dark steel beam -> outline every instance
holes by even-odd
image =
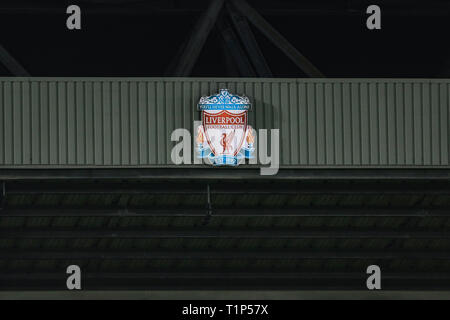
[[[257,218],[264,217],[341,217],[368,217],[372,218],[383,217],[418,217],[422,218],[431,217],[450,217],[450,208],[435,209],[429,208],[348,208],[343,207],[317,208],[250,208],[246,209],[224,208],[217,208],[212,210],[212,218],[223,217],[253,217]],[[11,217],[194,217],[203,217],[206,215],[205,208],[201,208],[191,209],[187,208],[157,209],[122,209],[118,208],[104,209],[92,208],[70,209],[59,209],[55,208],[47,209],[38,209],[30,208],[24,209],[16,208],[12,209],[8,208],[4,208],[0,213],[0,218]]]
[[[29,77],[30,75],[25,69],[2,45],[0,45],[0,63],[5,66],[8,70],[13,76],[22,77]]]
[[[211,0],[208,8],[195,26],[191,34],[183,53],[182,57],[175,57],[178,61],[174,70],[174,76],[189,76],[210,33],[224,4],[224,0]]]
[[[256,27],[271,41],[282,51],[308,76],[316,78],[322,78],[325,76],[284,37],[276,30],[254,9],[244,0],[230,0],[236,8],[243,16],[247,17],[252,24]]]
[[[321,168],[314,167],[308,168],[281,168],[276,176],[260,176],[260,168],[232,168],[178,167],[165,166],[157,168],[69,168],[52,168],[36,167],[32,168],[14,167],[3,167],[0,171],[0,179],[7,182],[13,180],[84,180],[89,181],[96,180],[131,180],[188,181],[194,180],[207,181],[215,180],[234,181],[252,180],[257,181],[285,181],[308,180],[373,180],[377,181],[398,180],[435,180],[450,181],[450,168],[417,168],[412,167],[396,168]]]
[[[330,260],[346,260],[375,259],[391,260],[395,259],[450,260],[450,252],[445,250],[437,252],[435,251],[413,251],[409,250],[397,251],[345,251],[339,250],[327,251],[313,250],[315,251],[281,250],[257,250],[249,251],[235,250],[231,251],[217,250],[198,250],[194,251],[184,250],[179,251],[167,250],[153,250],[137,251],[133,250],[117,251],[93,250],[44,250],[40,249],[32,250],[22,250],[18,249],[10,250],[2,250],[0,252],[0,260],[65,260],[69,261],[88,260],[173,260],[200,259],[223,260],[237,259],[240,260],[253,260],[257,259],[264,260],[289,260],[296,259],[301,260],[305,259]]]
[[[410,185],[406,183],[397,184],[387,183],[372,183],[368,182],[360,183],[317,183],[313,184],[303,183],[255,183],[247,182],[237,183],[223,182],[219,184],[209,184],[211,194],[243,195],[289,195],[293,196],[302,195],[424,195],[450,195],[450,182],[445,181],[441,183],[434,183]],[[6,186],[6,195],[21,195],[25,194],[32,195],[49,194],[60,195],[71,194],[98,195],[102,194],[153,195],[161,195],[177,194],[181,195],[206,194],[206,183],[193,182],[189,183],[163,183],[159,182],[149,183],[77,183],[43,183],[23,182],[19,183],[9,182]]]
[[[271,77],[273,76],[261,50],[260,49],[251,29],[245,17],[235,10],[233,6],[231,6],[227,3],[226,7],[231,17],[232,22],[237,30],[242,42],[243,43],[259,77]]]
[[[248,272],[231,272],[227,271],[219,272],[147,272],[93,272],[85,271],[83,274],[83,279],[107,280],[129,280],[172,279],[213,280],[219,279],[226,280],[294,280],[302,280],[317,279],[315,280],[355,279],[364,280],[364,285],[367,278],[366,272],[265,272],[258,271]],[[29,272],[25,273],[17,272],[0,272],[0,281],[11,280],[9,281],[22,280],[47,280],[66,279],[66,274],[62,272],[53,271],[55,272]],[[408,272],[400,273],[391,273],[383,272],[382,277],[383,281],[390,280],[450,280],[450,274],[433,272],[427,273]]]
[[[126,285],[119,289],[115,290],[111,288],[94,290],[74,290],[70,291],[65,288],[61,288],[61,281],[51,289],[43,291],[39,288],[49,288],[48,281],[40,287],[26,289],[27,285],[20,286],[14,285],[9,291],[3,286],[0,290],[0,299],[13,300],[87,300],[153,300],[157,299],[172,300],[246,300],[250,297],[255,300],[378,300],[382,299],[393,300],[441,300],[450,299],[449,285],[436,285],[418,286],[407,289],[400,287],[395,290],[374,290],[368,290],[360,287],[353,290],[348,286],[344,288],[336,288],[331,285],[312,288],[303,287],[295,289],[291,288],[278,288],[274,289],[260,288],[239,289],[228,286],[213,286],[208,289],[196,289],[184,287],[179,290],[173,290],[173,288],[163,288],[156,290],[151,286],[140,287],[136,291]]]
[[[303,2],[299,1],[281,2],[277,0],[265,1],[258,0],[255,4],[256,8],[262,15],[269,16],[286,16],[290,17],[303,16],[363,16],[368,5],[373,4],[369,1],[359,2],[351,5],[347,2],[330,1],[329,3],[325,3],[317,1]],[[83,12],[89,15],[111,15],[130,16],[156,15],[175,16],[197,15],[204,12],[204,8],[208,1],[180,1],[174,5],[168,1],[159,1],[155,2],[149,1],[134,2],[127,5],[106,5],[106,3],[98,4],[83,4]],[[383,7],[383,15],[392,16],[447,16],[450,12],[450,4],[444,1],[429,0],[425,7],[422,1],[408,2],[408,6],[390,0],[387,2],[376,2]],[[45,14],[56,15],[61,15],[61,7],[50,3],[41,3],[31,2],[23,3],[17,1],[2,1],[0,8],[0,14],[36,14],[41,15]]]
[[[217,20],[217,26],[219,30],[223,40],[226,45],[227,49],[224,54],[228,54],[232,56],[233,60],[236,65],[241,77],[256,77],[256,74],[246,54],[241,45],[237,36],[228,21],[226,21],[224,15]]]
[[[176,238],[189,239],[226,238],[249,239],[450,239],[450,231],[446,230],[442,230],[430,231],[417,229],[409,230],[398,230],[350,228],[340,229],[333,228],[297,229],[292,228],[286,229],[273,228],[257,229],[253,228],[239,229],[211,229],[204,227],[185,229],[178,228],[165,229],[76,229],[48,228],[40,229],[34,228],[8,229],[4,228],[0,230],[0,238],[7,239],[122,239],[163,239]]]
[[[196,287],[219,289],[220,288],[234,289],[255,288],[270,288],[289,289],[310,287],[320,291],[332,287],[346,289],[353,288],[366,289],[367,274],[363,272],[267,272],[246,270],[237,272],[224,270],[225,271],[206,271],[187,272],[183,271],[175,272],[160,271],[154,272],[114,272],[97,272],[83,271],[83,285],[84,289],[121,287],[129,290],[133,288],[139,289],[168,288],[180,288],[184,289]],[[57,288],[64,286],[67,275],[59,269],[52,272],[0,272],[0,280],[2,284],[0,290],[11,289],[22,290],[26,288],[45,290],[52,287]],[[450,287],[450,273],[424,272],[419,273],[409,272],[396,273],[388,272],[383,272],[383,289],[439,288]]]

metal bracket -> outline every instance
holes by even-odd
[[[207,194],[206,215],[202,223],[203,226],[208,224],[212,216],[213,212],[211,198],[210,186],[211,185],[207,184]]]

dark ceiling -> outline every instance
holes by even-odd
[[[0,15],[1,45],[33,76],[170,76],[166,70],[197,22],[208,6],[208,1],[184,1],[92,0],[76,1],[82,11],[82,30],[70,31],[66,28],[66,7],[73,2],[55,1],[5,0],[0,3]],[[314,1],[274,0],[254,1],[248,0],[249,4],[254,8],[297,49],[305,56],[327,77],[391,77],[404,78],[414,77],[447,78],[450,73],[450,51],[447,34],[450,30],[450,3],[446,1],[378,1],[382,11],[382,30],[369,31],[365,26],[367,15],[365,11],[369,2],[361,0],[337,1],[326,0]],[[242,72],[225,63],[229,54],[222,44],[223,39],[215,26],[212,30],[190,76],[243,76]],[[296,66],[255,27],[250,26],[274,76],[279,77],[306,77],[304,73]],[[12,74],[0,64],[0,75],[5,76]]]

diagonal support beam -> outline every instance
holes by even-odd
[[[273,77],[272,73],[260,49],[252,31],[245,17],[235,10],[236,9],[232,6],[227,3],[226,7],[231,17],[232,22],[237,30],[239,35],[256,70],[258,76],[263,77]]]
[[[224,54],[230,54],[238,67],[241,76],[246,77],[255,77],[256,74],[244,50],[241,46],[238,37],[235,33],[231,25],[222,17],[218,20],[217,25],[228,50]]]
[[[25,69],[2,45],[0,45],[0,61],[8,70],[12,75],[17,76],[30,76],[30,75]]]
[[[256,27],[271,41],[281,50],[306,74],[311,77],[320,78],[325,77],[314,65],[293,46],[289,42],[286,38],[285,38],[276,30],[254,9],[244,0],[231,0],[236,9],[244,16],[248,18],[251,23]]]
[[[225,0],[212,0],[206,12],[205,13],[195,26],[191,34],[181,58],[174,69],[174,76],[189,76],[208,37],[223,6]]]

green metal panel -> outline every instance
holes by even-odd
[[[170,142],[170,135],[175,128],[188,128],[192,133],[193,121],[201,119],[195,105],[201,96],[214,94],[221,88],[227,88],[234,93],[248,95],[254,107],[249,116],[250,124],[257,129],[280,129],[281,141],[280,160],[282,166],[305,167],[332,167],[449,166],[450,135],[450,80],[358,79],[270,79],[156,78],[0,78],[0,167],[19,166],[75,167],[86,166],[171,166],[170,152],[175,142]]]

